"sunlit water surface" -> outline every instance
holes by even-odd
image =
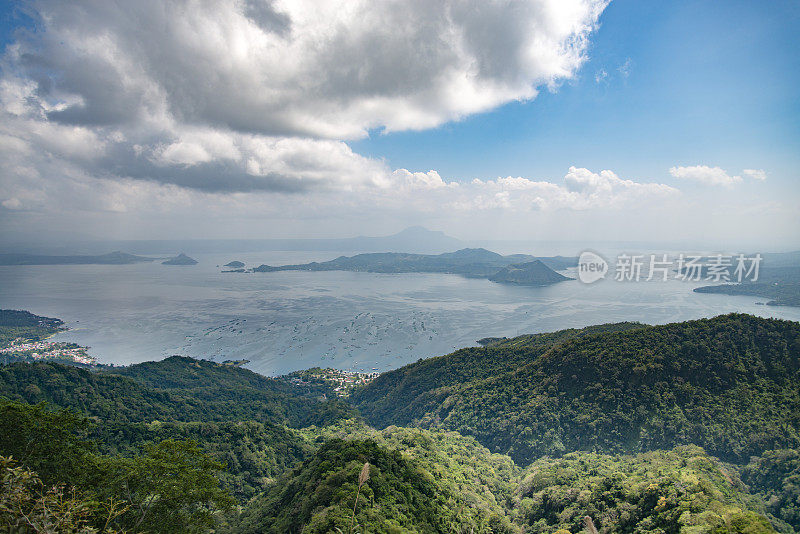
[[[445,274],[383,274],[340,272],[285,272],[242,274],[222,273],[218,266],[237,258],[253,265],[328,260],[340,254],[326,253],[271,252],[239,255],[196,255],[198,266],[163,266],[159,262],[117,266],[36,266],[0,267],[0,306],[63,319],[71,330],[54,338],[90,346],[90,353],[104,363],[127,364],[179,354],[216,360],[247,359],[252,370],[272,375],[315,366],[365,371],[393,369],[421,358],[447,353],[488,336],[509,336],[619,321],[636,321],[657,324],[707,317],[735,311],[800,321],[800,308],[758,305],[764,298],[692,293],[695,284],[677,281],[626,283],[605,280],[588,286],[574,280],[542,288],[510,286]]]

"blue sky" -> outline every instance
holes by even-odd
[[[391,233],[411,225],[422,225],[466,239],[629,240],[704,240],[710,243],[768,243],[773,248],[800,248],[800,31],[800,2],[688,1],[521,0],[489,3],[469,0],[316,3],[312,0],[260,0],[222,1],[92,0],[74,1],[4,2],[0,8],[0,146],[0,240],[11,241],[43,233],[104,238],[317,237]]]
[[[437,169],[442,176],[452,179],[492,178],[499,176],[556,177],[572,165],[596,169],[613,169],[623,176],[667,180],[670,166],[702,164],[738,169],[761,165],[796,192],[800,155],[800,2],[716,1],[677,1],[673,2],[621,0],[612,2],[602,15],[599,28],[588,51],[589,59],[574,80],[565,82],[552,93],[546,89],[533,101],[515,103],[431,130],[378,135],[353,143],[354,149],[363,154],[387,158],[392,166],[413,169]],[[595,77],[603,70],[608,76],[598,83]],[[619,70],[627,63],[630,71],[626,77]]]

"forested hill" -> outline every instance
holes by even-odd
[[[359,254],[351,257],[341,256],[331,261],[279,266],[261,265],[253,269],[254,272],[269,272],[289,270],[320,271],[342,270],[347,271],[389,273],[447,273],[464,275],[468,277],[487,278],[494,281],[530,285],[546,285],[570,279],[555,272],[577,265],[577,258],[559,256],[538,258],[530,255],[518,254],[504,256],[482,248],[461,250],[436,255],[401,253],[392,252]]]
[[[215,421],[248,420],[297,426],[330,422],[344,415],[352,415],[352,409],[340,401],[322,401],[319,391],[309,388],[303,389],[236,367],[182,357],[172,357],[161,361],[96,372],[54,363],[14,364],[0,368],[0,397],[34,403],[45,401],[56,406],[73,409],[104,421],[117,423],[161,421]]]
[[[425,413],[416,411],[418,402],[441,388],[453,387],[516,370],[531,362],[551,348],[572,339],[595,335],[604,332],[624,331],[646,327],[642,323],[624,322],[585,327],[581,329],[567,329],[554,332],[519,336],[511,339],[501,339],[490,346],[460,349],[450,354],[421,360],[398,369],[382,373],[369,386],[356,389],[350,399],[373,424],[380,426],[409,423]]]
[[[733,314],[710,319],[639,328],[572,339],[548,348],[529,342],[508,342],[489,348],[456,353],[430,363],[422,362],[384,375],[356,393],[353,398],[363,415],[376,426],[411,424],[454,430],[471,435],[493,451],[506,453],[523,465],[543,455],[558,455],[567,451],[637,452],[693,443],[724,459],[740,461],[769,449],[800,447],[800,323]],[[408,376],[425,385],[410,389]],[[449,372],[460,376],[456,381],[445,378]]]
[[[325,389],[315,389],[309,384],[303,390],[284,381],[267,377],[241,367],[175,355],[159,361],[150,361],[123,367],[103,368],[101,372],[129,377],[141,384],[153,388],[169,390],[189,390],[198,394],[224,395],[227,390],[258,390],[295,395],[304,394],[321,397]]]
[[[233,366],[179,357],[122,368],[89,370],[49,363],[19,363],[0,367],[0,531],[19,531],[31,517],[54,532],[110,532],[195,533],[460,532],[499,534],[583,532],[587,515],[600,533],[800,533],[800,431],[800,324],[731,314],[713,319],[653,327],[634,323],[621,323],[514,338],[428,360],[383,375],[351,397],[381,429],[370,427],[342,400],[322,400],[322,386],[299,387]],[[737,464],[722,463],[707,452]],[[408,420],[406,428],[389,423]]]

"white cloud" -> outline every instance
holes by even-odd
[[[587,41],[607,0],[525,0],[511,4],[466,0],[428,1],[363,0],[322,3],[310,0],[167,1],[152,0],[67,3],[56,0],[37,0],[30,7],[38,18],[36,32],[21,32],[0,61],[0,144],[16,147],[0,170],[0,188],[9,191],[18,185],[39,191],[76,187],[83,199],[93,197],[77,184],[92,180],[144,181],[214,193],[348,191],[364,187],[415,189],[449,187],[435,171],[407,174],[389,169],[383,160],[356,155],[344,141],[365,136],[370,129],[398,130],[428,128],[515,100],[533,99],[542,86],[553,87],[572,76],[585,60]],[[37,180],[25,182],[24,174],[36,173]]]
[[[766,171],[759,169],[744,169],[742,172],[744,175],[755,180],[761,181],[765,181],[767,177]]]
[[[673,167],[669,169],[670,174],[674,177],[679,179],[696,181],[708,185],[716,185],[729,186],[742,181],[741,176],[735,175],[731,176],[724,170],[719,167],[711,167],[703,165],[697,165],[695,166],[683,166]]]
[[[512,101],[534,98],[542,87],[553,87],[572,76],[585,60],[586,43],[606,0],[529,0],[512,4],[459,0],[440,2],[359,1],[330,4],[307,1],[171,2],[110,0],[90,6],[43,0],[34,5],[41,17],[39,30],[7,48],[0,80],[0,210],[37,210],[47,220],[124,220],[134,227],[177,221],[222,220],[349,218],[376,213],[463,217],[477,212],[532,213],[617,209],[663,201],[679,193],[670,186],[622,179],[614,173],[571,167],[561,183],[512,176],[461,183],[438,173],[389,168],[385,160],[357,155],[345,141],[377,128],[396,130],[428,128]]]
[[[582,211],[588,210],[615,211],[625,208],[638,207],[648,203],[658,203],[678,196],[681,192],[665,184],[643,183],[621,179],[613,171],[606,170],[596,173],[584,168],[570,167],[564,178],[564,185],[542,180],[533,180],[522,177],[499,177],[493,180],[476,180],[461,184],[442,180],[437,173],[412,173],[404,169],[393,172],[393,178],[399,180],[398,186],[391,189],[391,194],[372,192],[373,201],[385,206],[404,205],[406,209],[421,212],[435,212],[444,209],[449,212],[458,213],[501,209],[506,212],[527,213],[535,211],[555,211],[559,210]]]
[[[620,74],[623,78],[628,78],[630,75],[633,68],[633,63],[630,58],[626,58],[625,62],[621,65],[617,69]]]
[[[456,182],[445,182],[436,170],[431,170],[426,173],[420,172],[412,172],[405,169],[398,169],[393,172],[391,177],[399,187],[408,190],[423,189],[421,190],[454,187],[460,185]]]
[[[708,185],[715,185],[730,186],[736,183],[742,182],[742,177],[738,175],[731,175],[726,171],[719,167],[711,167],[703,165],[687,166],[688,167],[679,166],[670,168],[669,172],[674,178],[696,181]],[[759,169],[744,169],[741,174],[757,181],[765,181],[767,177],[767,173],[763,170]]]
[[[36,79],[37,102],[52,120],[78,125],[102,125],[143,122],[160,123],[165,119],[270,135],[296,134],[344,139],[364,136],[369,128],[396,130],[428,128],[511,101],[536,97],[538,87],[571,77],[584,60],[587,41],[607,0],[533,0],[510,3],[461,0],[442,1],[350,0],[340,2],[247,0],[238,2],[179,0],[165,3],[158,0],[107,0],[95,5],[43,0],[34,3],[42,30],[24,37],[6,57],[7,66],[27,84]]]

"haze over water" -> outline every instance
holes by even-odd
[[[216,360],[247,359],[252,370],[271,375],[316,366],[365,371],[385,370],[475,344],[482,337],[532,333],[618,321],[638,321],[655,324],[713,316],[734,311],[800,321],[800,308],[756,305],[763,298],[692,293],[691,288],[701,285],[676,281],[623,283],[607,280],[588,286],[575,280],[541,288],[502,285],[485,280],[444,274],[385,274],[342,272],[221,273],[217,266],[237,258],[255,265],[330,259],[339,253],[270,252],[240,255],[195,255],[199,265],[186,267],[166,267],[157,262],[121,266],[81,265],[0,267],[0,307],[22,309],[63,319],[71,329],[54,338],[90,346],[90,353],[102,363],[129,364],[178,354]]]

